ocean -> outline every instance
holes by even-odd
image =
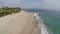
[[[36,12],[37,13],[39,18],[40,18],[41,26],[41,33],[44,34],[60,34],[60,11],[51,10],[41,9],[29,9],[26,11],[32,12]]]

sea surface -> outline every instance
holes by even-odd
[[[56,10],[46,10],[46,9],[29,9],[27,11],[29,11],[29,12],[35,12],[38,13],[38,16],[39,16],[40,20],[42,20],[42,22],[41,23],[44,23],[42,24],[42,27],[44,31],[42,31],[43,33],[42,34],[60,34],[60,11],[56,11]],[[45,29],[45,30],[44,29]],[[45,33],[44,33],[45,32]],[[48,33],[47,33],[48,32]]]

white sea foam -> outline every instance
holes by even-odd
[[[47,28],[46,30],[44,23],[43,25],[43,21],[40,17],[39,19],[38,13],[33,14],[35,15],[35,19],[38,20],[39,24],[38,24],[41,31],[41,34],[50,34],[47,32]]]

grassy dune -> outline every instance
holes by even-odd
[[[17,7],[6,7],[4,6],[0,8],[0,17],[3,16],[14,13],[16,13],[20,12],[21,8]]]

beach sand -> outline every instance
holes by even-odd
[[[16,14],[10,15],[5,16],[0,18],[0,34],[40,34],[40,31],[38,25],[38,21],[36,20],[35,19],[34,13],[30,12],[26,12],[22,11],[22,12]]]

